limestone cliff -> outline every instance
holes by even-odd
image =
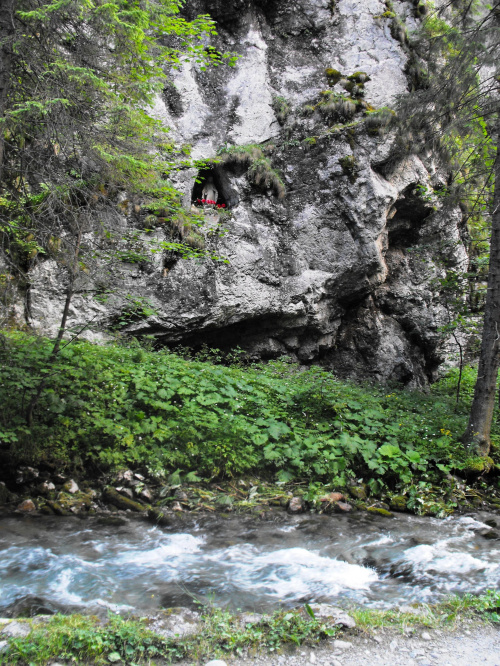
[[[128,325],[129,332],[154,335],[166,342],[223,347],[241,346],[262,359],[287,355],[303,363],[321,363],[340,375],[400,381],[410,385],[425,385],[441,362],[438,329],[446,319],[433,282],[441,269],[434,259],[440,253],[451,265],[462,265],[467,259],[461,240],[461,212],[441,212],[431,188],[442,185],[444,177],[429,159],[396,157],[392,132],[380,132],[385,113],[375,114],[372,124],[366,122],[366,111],[392,106],[395,96],[407,91],[407,56],[379,0],[188,0],[186,11],[190,17],[209,12],[218,23],[219,34],[211,46],[222,51],[236,51],[240,56],[236,66],[201,71],[192,63],[173,73],[173,82],[158,101],[154,112],[170,127],[177,142],[191,145],[194,158],[212,158],[222,147],[262,144],[262,156],[284,183],[285,197],[273,176],[257,178],[258,147],[249,163],[230,156],[199,175],[202,181],[211,175],[221,201],[226,204],[226,236],[205,241],[230,263],[184,261],[158,256],[153,265],[125,265],[114,277],[115,287],[149,301],[154,312]],[[38,263],[31,276],[29,319],[35,325],[54,330],[63,304],[57,265],[50,260]],[[92,298],[94,286],[83,283],[72,307],[71,325],[92,319],[105,323],[116,315],[112,298],[106,304]],[[195,184],[193,170],[178,173],[176,184],[184,194],[187,208],[201,195],[202,183]],[[395,0],[396,8],[409,29],[415,26],[414,3]],[[213,225],[217,223],[216,213],[206,214]],[[141,220],[131,217],[127,223],[141,225]]]

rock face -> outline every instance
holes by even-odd
[[[188,261],[159,255],[150,264],[123,264],[116,272],[111,288],[148,301],[153,311],[134,318],[124,330],[137,335],[154,334],[166,344],[203,345],[228,349],[239,345],[257,358],[275,358],[285,355],[304,364],[319,363],[345,377],[369,378],[379,381],[397,380],[411,386],[423,386],[432,378],[442,359],[438,329],[446,319],[434,282],[442,270],[436,258],[446,259],[449,266],[463,266],[467,259],[461,240],[461,211],[443,212],[433,194],[433,187],[442,186],[446,178],[430,157],[424,162],[416,157],[397,158],[395,135],[365,125],[362,107],[390,107],[397,95],[407,91],[406,65],[408,56],[391,33],[389,20],[380,17],[387,10],[382,0],[188,0],[187,17],[209,12],[219,25],[213,47],[241,55],[235,67],[201,71],[192,62],[176,72],[154,109],[179,143],[190,144],[195,158],[213,158],[221,147],[266,143],[263,155],[280,175],[287,192],[283,198],[269,171],[258,183],[255,167],[230,158],[199,174],[202,181],[211,175],[228,213],[220,224],[228,230],[224,237],[206,235],[207,247],[230,262]],[[30,322],[54,333],[64,303],[58,266],[50,260],[41,262],[33,269],[30,293]],[[69,326],[80,326],[92,319],[104,325],[116,320],[120,311],[119,299],[94,300],[95,284],[83,283],[73,301]],[[345,85],[356,88],[358,106],[345,109],[346,117],[330,115],[323,102],[336,99],[324,91],[347,95]],[[194,184],[195,170],[178,172],[175,184],[183,192],[186,208],[201,194],[202,183]],[[396,4],[409,29],[415,26],[411,1]],[[355,81],[360,70],[369,76],[362,91]],[[124,223],[144,227],[140,215],[130,215]],[[217,212],[205,212],[210,226],[220,225]],[[329,67],[344,75],[338,80],[325,72]],[[159,226],[154,233],[161,239],[165,232]]]

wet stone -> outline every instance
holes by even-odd
[[[79,488],[75,481],[72,479],[70,479],[63,485],[62,490],[67,493],[74,494],[78,492],[79,492]]]
[[[149,503],[153,500],[153,496],[150,490],[146,487],[138,494],[139,498]]]
[[[35,468],[27,466],[23,466],[17,470],[16,479],[16,483],[21,484],[29,483],[33,481],[39,477],[39,471]]]
[[[56,489],[54,484],[50,481],[47,480],[37,486],[37,489],[40,494],[45,495],[50,495],[50,493],[55,491]]]
[[[107,487],[104,491],[103,496],[104,501],[114,506],[118,509],[125,510],[130,510],[136,512],[144,512],[147,507],[131,499],[120,494],[116,489]]]
[[[359,486],[354,486],[350,488],[349,489],[349,494],[354,498],[360,500],[366,500],[367,496],[367,492],[365,487],[361,485]]]
[[[31,499],[27,499],[23,501],[17,506],[17,510],[23,513],[28,513],[36,511],[36,507],[34,503]]]
[[[302,498],[298,497],[293,497],[289,500],[288,504],[287,509],[289,513],[293,514],[300,513],[302,512],[304,508],[303,506],[303,502]]]
[[[116,491],[122,495],[129,498],[129,499],[133,499],[134,497],[133,491],[129,488],[128,488],[120,486],[115,488]]]
[[[352,511],[352,507],[349,503],[339,501],[335,503],[335,511],[338,513],[346,513]]]

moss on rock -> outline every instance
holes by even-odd
[[[118,509],[127,510],[131,510],[135,512],[142,512],[147,511],[148,507],[140,503],[122,495],[115,489],[110,487],[106,487],[103,492],[103,497],[104,501],[114,506]]]

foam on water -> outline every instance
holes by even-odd
[[[103,526],[89,518],[84,530],[76,519],[1,520],[0,525],[0,611],[24,596],[33,595],[61,604],[124,610],[156,608],[160,605],[189,605],[197,598],[209,597],[218,603],[248,610],[270,611],[279,602],[291,607],[300,603],[318,601],[341,604],[343,599],[380,607],[415,601],[434,602],[451,592],[473,592],[500,585],[500,558],[497,544],[481,534],[488,526],[480,518],[450,518],[443,521],[400,515],[388,521],[361,514],[351,516],[302,516],[280,525],[235,517],[227,520],[206,519],[179,533],[131,520],[118,529]]]
[[[160,545],[152,547],[150,550],[141,548],[134,548],[123,553],[116,558],[115,563],[120,564],[137,565],[141,567],[156,567],[161,565],[171,567],[176,565],[178,560],[182,560],[188,555],[194,554],[199,551],[204,541],[203,537],[196,537],[190,534],[174,534],[169,537],[167,542]]]
[[[410,549],[405,554],[405,560],[413,565],[416,572],[424,573],[435,572],[446,574],[456,574],[463,575],[475,571],[488,571],[492,572],[499,569],[499,565],[484,561],[467,553],[461,552],[453,552],[446,549],[446,542],[439,542],[435,545],[420,545]]]

